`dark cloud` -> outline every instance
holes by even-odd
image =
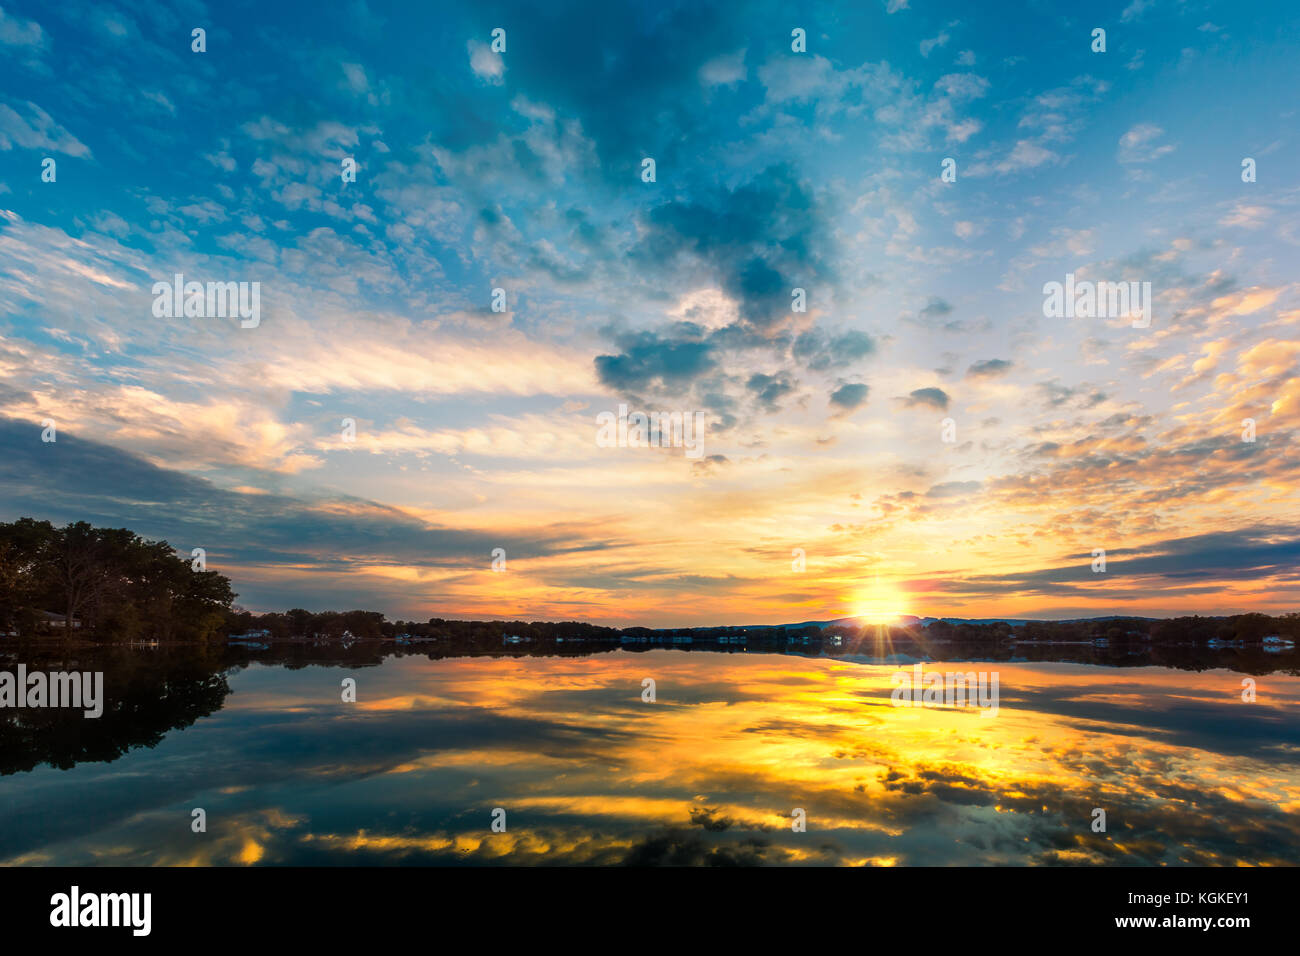
[[[0,404],[15,404],[33,402],[36,400],[30,391],[17,389],[0,381]]]
[[[1078,386],[1065,386],[1054,380],[1038,383],[1037,387],[1043,397],[1045,405],[1052,408],[1068,406],[1084,409],[1092,408],[1104,402],[1108,396],[1092,386],[1085,383]]]
[[[809,184],[803,182],[788,164],[772,166],[735,190],[717,189],[694,200],[668,203],[650,210],[644,222],[647,232],[632,254],[634,260],[652,269],[671,270],[682,256],[696,257],[710,269],[726,292],[740,303],[741,321],[765,330],[791,314],[792,289],[831,283],[834,276],[832,246],[824,216]]]
[[[953,333],[967,333],[988,332],[992,327],[987,317],[979,317],[969,320],[962,320],[952,317],[954,306],[940,297],[931,297],[925,306],[914,313],[905,313],[902,317],[902,321],[933,331]]]
[[[996,359],[990,359],[973,363],[967,370],[967,377],[996,377],[1007,373],[1013,367],[1014,363],[1008,360]]]
[[[930,319],[942,317],[950,314],[953,310],[952,305],[942,298],[936,297],[931,297],[926,305],[920,311],[920,315],[924,318]]]
[[[867,385],[858,383],[848,383],[840,386],[830,394],[830,403],[846,411],[855,410],[866,402],[869,389]]]
[[[868,333],[858,330],[850,330],[832,335],[818,328],[813,328],[801,334],[796,340],[792,349],[793,356],[803,362],[809,370],[818,371],[844,367],[873,353],[876,349],[876,342]]]
[[[746,387],[753,392],[766,411],[775,413],[780,409],[780,400],[786,396],[793,393],[795,389],[794,383],[790,379],[783,375],[774,376],[756,372],[748,381]]]
[[[505,89],[480,91],[482,96],[506,98],[524,90],[529,98],[579,120],[583,134],[594,142],[605,176],[619,185],[636,182],[642,156],[655,156],[662,178],[687,164],[692,156],[690,143],[715,137],[714,127],[726,119],[707,107],[699,82],[699,69],[705,62],[736,46],[735,24],[721,8],[631,4],[565,4],[545,8],[521,2],[514,11],[493,6],[472,14],[471,34],[487,38],[493,28],[512,21],[527,26],[510,32]],[[464,62],[464,35],[456,29],[457,47],[451,55]],[[582,52],[557,59],[556,51],[575,49],[575,42]],[[472,104],[460,103],[458,113]]]
[[[691,807],[690,812],[690,819],[692,824],[697,825],[710,832],[724,832],[733,826],[735,822],[732,818],[720,813],[720,808],[698,807]]]
[[[718,468],[730,464],[730,460],[725,455],[717,454],[713,454],[707,456],[700,460],[693,463],[693,471],[702,474],[711,474]],[[710,583],[717,583],[717,579],[710,579]]]
[[[972,494],[980,489],[981,485],[980,481],[957,481],[938,484],[931,487],[926,493],[927,498],[941,498],[962,497]]]
[[[1169,539],[1136,549],[1106,548],[1107,567],[1103,575],[1092,572],[1092,553],[1079,553],[1070,565],[997,575],[966,576],[949,584],[936,580],[935,590],[988,593],[1029,593],[1058,596],[1091,594],[1095,582],[1104,576],[1112,599],[1116,602],[1148,596],[1160,585],[1153,579],[1162,579],[1169,585],[1184,585],[1198,581],[1215,582],[1224,580],[1255,581],[1283,578],[1300,584],[1300,526],[1257,526],[1252,528]],[[1207,589],[1211,593],[1219,592],[1218,584]]]
[[[594,259],[609,261],[614,258],[609,227],[593,222],[587,210],[572,206],[565,214],[565,221],[570,227],[570,239],[572,244]]]
[[[595,360],[597,375],[603,384],[618,391],[635,391],[655,386],[678,385],[692,380],[714,368],[716,361],[711,343],[690,337],[673,337],[671,330],[665,337],[653,332],[645,331],[619,334],[615,342],[623,351],[617,355],[599,355]]]
[[[737,401],[723,393],[710,391],[704,393],[701,399],[701,403],[703,407],[717,416],[717,421],[712,425],[711,430],[724,431],[736,425],[737,418],[734,413],[737,406]]]
[[[696,833],[688,833],[678,830],[671,830],[666,833],[650,836],[629,850],[623,862],[628,866],[756,866],[771,862],[779,862],[787,855],[786,851],[780,851],[778,860],[769,860],[770,841],[758,837],[748,838],[735,845],[711,845]]]
[[[943,390],[936,387],[927,387],[912,391],[909,395],[901,400],[906,407],[926,406],[941,410],[947,410],[951,399]]]

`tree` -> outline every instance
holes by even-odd
[[[197,572],[164,541],[147,541],[127,529],[96,528],[85,522],[71,523],[60,529],[27,517],[11,523],[0,523],[0,623],[6,630],[17,627],[22,634],[34,631],[43,613],[58,609],[68,621],[64,636],[72,635],[72,621],[80,621],[82,634],[125,642],[149,635],[164,640],[204,640],[218,633],[235,596],[226,577],[212,571]]]

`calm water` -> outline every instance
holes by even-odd
[[[990,719],[971,709],[898,709],[889,700],[898,661],[656,650],[575,657],[387,657],[369,667],[253,663],[236,669],[137,665],[150,651],[115,658],[105,682],[128,701],[97,722],[54,717],[49,725],[6,724],[0,794],[0,861],[10,864],[878,864],[1291,864],[1300,860],[1300,678],[1277,672],[1256,675],[1258,701],[1241,702],[1241,672],[1034,662],[927,665],[927,670],[998,671],[1001,709]],[[340,681],[357,679],[357,703],[340,701]],[[207,833],[191,832],[191,810],[207,810]],[[493,833],[489,824],[495,807],[506,810],[506,833]],[[807,833],[790,831],[794,807],[807,811]],[[1106,810],[1107,833],[1092,833],[1093,808]],[[645,676],[657,681],[655,703],[640,699]]]

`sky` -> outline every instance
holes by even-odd
[[[397,618],[523,618],[669,626],[926,615],[1039,618],[1296,610],[1300,594],[1296,440],[1300,427],[1296,58],[1300,12],[1293,4],[1148,0],[977,5],[901,0],[841,4],[377,3],[33,3],[0,0],[0,519],[91,520],[204,551],[250,610],[370,608]],[[1124,311],[1049,316],[1044,286],[1069,281],[1131,283],[1150,290],[1149,324]],[[256,319],[161,309],[156,288],[187,281],[258,284]],[[621,410],[698,419],[697,440],[649,445],[600,426]]]

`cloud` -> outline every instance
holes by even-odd
[[[967,377],[997,377],[1005,374],[1013,367],[1014,363],[1008,360],[996,359],[990,359],[974,363],[968,368]]]
[[[38,23],[8,14],[0,7],[0,46],[11,47],[30,52],[47,50],[49,44],[48,37]]]
[[[941,499],[959,497],[967,497],[978,491],[982,484],[978,481],[953,481],[935,485],[926,491],[926,497]]]
[[[792,346],[792,355],[812,371],[823,371],[846,367],[874,353],[878,347],[876,341],[865,331],[853,329],[833,334],[815,327],[799,335]]]
[[[869,389],[867,385],[859,383],[847,383],[840,386],[830,393],[830,403],[845,411],[852,411],[862,406],[867,400]]]
[[[716,190],[701,200],[673,202],[652,208],[645,218],[645,234],[633,252],[634,259],[657,271],[668,270],[685,258],[699,261],[716,275],[725,293],[739,303],[741,320],[764,329],[790,317],[792,289],[831,283],[834,278],[832,241],[824,223],[822,209],[809,184],[802,180],[791,165],[773,165],[734,190]]]
[[[477,77],[493,85],[503,85],[506,68],[504,58],[501,54],[492,51],[490,45],[471,39],[467,44],[467,48],[471,70]]]
[[[622,4],[594,3],[581,8],[582,33],[590,49],[612,54],[572,56],[557,65],[554,52],[573,44],[574,11],[566,8],[520,8],[520,17],[527,17],[527,42],[511,43],[508,59],[512,83],[563,116],[575,117],[593,144],[600,161],[594,168],[611,183],[627,184],[642,156],[655,156],[661,169],[687,166],[695,154],[692,139],[710,135],[717,121],[709,100],[711,89],[700,84],[700,68],[724,52],[735,50],[736,24],[721,8],[697,9],[666,7],[647,17],[639,9]],[[468,134],[497,133],[497,124],[481,117],[463,116],[457,122]]]
[[[699,68],[700,83],[705,87],[726,86],[733,86],[744,81],[747,77],[747,69],[745,65],[746,50],[742,48],[734,53],[721,55],[708,61]]]
[[[1258,229],[1267,224],[1274,214],[1274,210],[1267,206],[1238,201],[1232,205],[1231,211],[1219,220],[1219,226],[1249,229]]]
[[[1106,394],[1090,385],[1083,383],[1077,386],[1063,386],[1056,379],[1052,381],[1039,383],[1038,387],[1048,407],[1057,407],[1072,405],[1083,408],[1093,408],[1106,400]]]
[[[919,45],[919,49],[922,56],[927,58],[934,49],[943,47],[947,44],[950,38],[946,32],[941,32],[936,36],[929,39],[922,40]]]
[[[715,367],[716,363],[712,346],[707,342],[686,338],[662,338],[651,332],[620,334],[616,343],[624,350],[618,355],[598,355],[595,360],[596,373],[601,383],[619,392],[632,391],[657,385],[670,386],[688,382]]]
[[[1164,131],[1161,127],[1148,123],[1143,123],[1134,126],[1122,135],[1119,141],[1118,161],[1123,164],[1142,164],[1152,162],[1174,151],[1174,145],[1156,145],[1156,140],[1163,136]]]
[[[1127,23],[1138,19],[1155,5],[1155,0],[1132,0],[1127,7],[1125,7],[1121,14],[1121,22]]]
[[[1215,532],[1161,540],[1136,548],[1107,548],[1107,580],[1157,577],[1169,580],[1266,580],[1291,573],[1300,561],[1300,530],[1293,526],[1254,526],[1226,532]],[[1083,584],[1093,578],[1090,566],[1092,556],[1090,552],[1075,555],[1071,564],[1036,571],[982,576],[969,582],[981,586],[997,586],[1048,593],[1061,593],[1057,586]]]
[[[1059,150],[1062,145],[1071,142],[1092,121],[1088,108],[1096,103],[1109,89],[1109,83],[1083,74],[1064,86],[1049,89],[1033,96],[1018,118],[1017,129],[1029,134],[1020,136],[1010,151],[999,160],[991,161],[983,157],[966,166],[966,175],[972,177],[985,176],[992,173],[1009,174],[1067,161]]]
[[[1019,140],[1009,154],[993,167],[1000,173],[1009,173],[1032,169],[1045,164],[1058,162],[1061,158],[1058,154],[1030,140]]]
[[[43,149],[80,158],[88,158],[91,154],[90,150],[74,136],[54,121],[51,116],[34,103],[27,101],[26,105],[27,118],[6,104],[0,104],[0,150],[8,151],[14,148]]]
[[[904,406],[909,407],[925,406],[941,410],[947,410],[951,399],[943,390],[936,387],[927,387],[912,391],[909,395],[902,399]]]
[[[779,403],[781,399],[793,393],[795,389],[794,382],[784,376],[774,376],[761,373],[756,373],[751,376],[745,386],[754,393],[756,398],[768,412],[775,412],[779,410]]]
[[[935,89],[955,100],[970,99],[977,99],[983,97],[988,91],[990,83],[985,79],[972,73],[956,73],[943,76],[935,82]]]

